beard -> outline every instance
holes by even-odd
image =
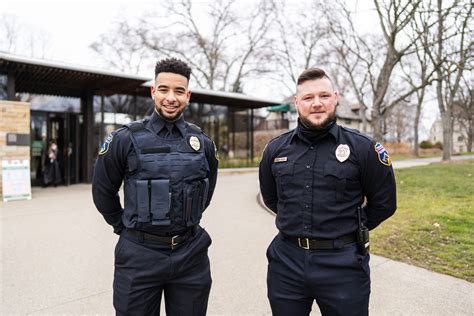
[[[336,109],[335,107],[333,112],[328,113],[328,115],[324,120],[317,124],[313,122],[306,118],[300,117],[302,116],[299,117],[301,121],[306,127],[311,129],[322,130],[324,129],[332,123],[336,118]]]
[[[170,114],[163,111],[161,107],[159,108],[157,108],[155,107],[156,112],[164,119],[168,121],[174,121],[180,118],[183,113],[185,109],[186,108],[183,108],[179,111],[178,111],[171,115]]]

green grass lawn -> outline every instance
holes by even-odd
[[[260,157],[258,157],[253,160],[242,158],[235,158],[231,159],[227,158],[221,158],[219,162],[219,168],[239,168],[258,167],[259,165]]]
[[[390,154],[390,157],[392,161],[398,161],[414,159],[427,158],[437,157],[441,157],[441,154],[437,153],[433,153],[435,154],[431,154],[421,155],[418,157],[415,156],[410,154]]]
[[[390,154],[390,157],[392,161],[399,161],[412,159],[429,158],[436,157],[440,157],[442,156],[442,152],[438,152],[440,153],[421,153],[419,157],[417,157],[411,154]],[[470,155],[474,154],[473,152],[463,152],[465,153],[456,154],[461,156],[466,155]]]
[[[474,159],[462,162],[440,163],[427,166],[396,170],[397,192],[398,209],[394,215],[371,233],[371,251],[376,254],[407,263],[474,282]]]

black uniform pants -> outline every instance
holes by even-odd
[[[327,250],[306,250],[301,248],[285,239],[279,234],[274,239],[267,250],[268,266],[267,283],[268,295],[273,315],[309,315],[315,299],[323,315],[368,315],[368,310],[370,287],[369,255],[360,255],[356,243],[350,243],[339,249]]]
[[[138,237],[130,235],[123,231],[115,249],[115,265],[113,302],[117,315],[160,315],[160,306],[162,294],[164,292],[166,315],[205,315],[212,281],[211,279],[208,252],[211,240],[207,232],[203,228],[198,228],[195,235],[173,250],[159,242],[148,240],[142,240]]]

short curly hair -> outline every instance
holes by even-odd
[[[166,72],[178,74],[183,76],[187,78],[187,79],[189,83],[191,73],[191,69],[188,65],[188,64],[181,60],[176,58],[168,58],[160,60],[156,63],[155,72],[155,78],[157,77],[159,73],[164,72]]]

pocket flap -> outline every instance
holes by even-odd
[[[159,225],[166,225],[170,224],[169,215],[171,198],[170,187],[170,183],[169,179],[161,179],[157,180],[151,180],[151,203],[150,203],[152,218],[152,224]]]
[[[276,177],[284,175],[292,175],[294,172],[294,164],[286,162],[276,162],[272,164],[272,167],[273,175]]]
[[[345,178],[345,173],[344,169],[341,165],[335,164],[326,164],[324,167],[324,176],[334,176],[334,177],[342,179]]]

